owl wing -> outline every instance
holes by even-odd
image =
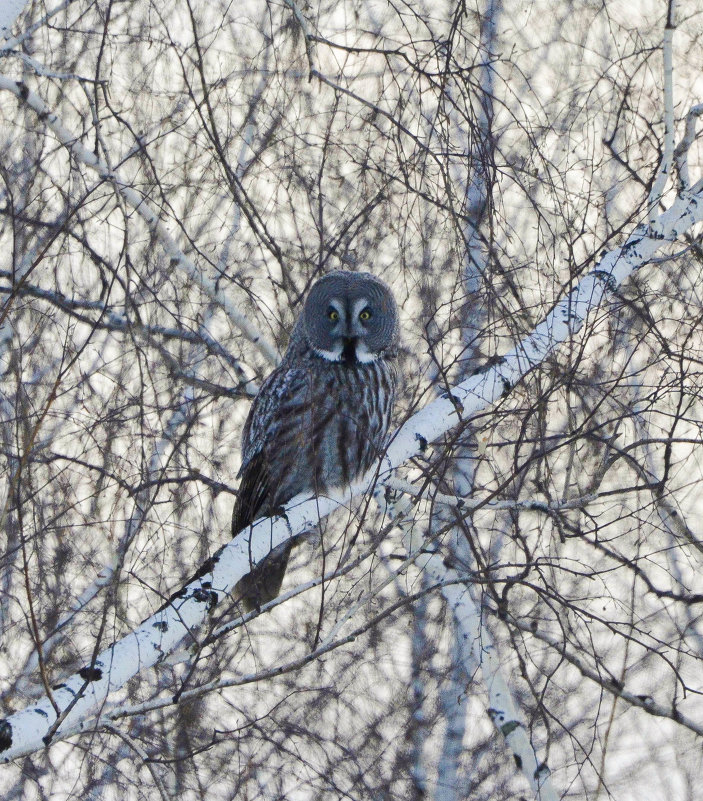
[[[232,531],[235,535],[259,517],[272,511],[272,503],[278,491],[270,467],[271,453],[276,454],[276,441],[283,422],[302,404],[309,380],[305,369],[291,367],[283,364],[266,379],[253,403],[243,429],[242,442],[242,463],[239,473],[241,479],[237,500],[233,509]]]
[[[265,508],[270,492],[270,477],[266,465],[266,460],[263,452],[260,448],[249,460],[246,467],[240,472],[241,478],[237,499],[233,510],[232,523],[232,533],[236,535],[256,519],[261,516],[260,512]]]

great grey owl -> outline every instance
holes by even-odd
[[[251,408],[243,430],[241,480],[231,524],[234,536],[259,517],[274,515],[279,508],[300,492],[317,493],[336,487],[347,485],[367,471],[385,448],[394,398],[396,382],[395,359],[398,341],[398,317],[396,303],[386,283],[370,274],[337,271],[320,278],[311,288],[281,364],[265,380]],[[278,595],[293,543],[291,539],[272,551],[253,571],[241,579],[234,594],[249,611]]]

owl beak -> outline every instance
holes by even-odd
[[[356,361],[356,349],[357,337],[343,337],[343,347],[341,357],[341,361],[345,363],[352,363]]]

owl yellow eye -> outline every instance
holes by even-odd
[[[359,319],[362,321],[367,321],[372,317],[370,309],[367,308],[362,311],[359,315]]]
[[[333,321],[337,321],[339,318],[339,312],[332,308],[328,310],[328,318]]]

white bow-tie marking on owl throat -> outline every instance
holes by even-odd
[[[364,342],[355,340],[355,360],[361,363],[366,364],[372,363],[378,359],[379,354],[370,352]],[[312,349],[317,355],[331,362],[340,362],[344,361],[344,347],[334,350],[325,350],[317,348]]]

